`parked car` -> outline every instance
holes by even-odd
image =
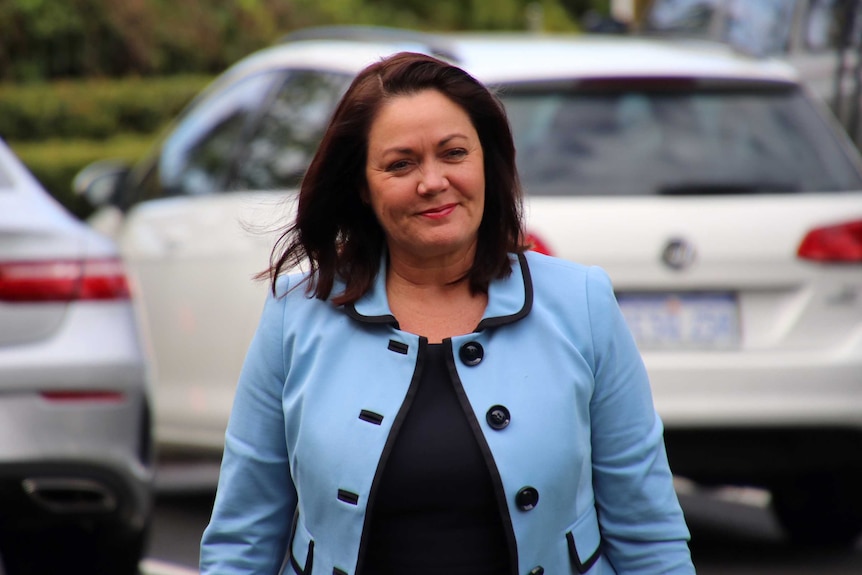
[[[785,63],[746,58],[718,44],[647,39],[494,35],[433,35],[363,28],[305,30],[276,46],[250,56],[223,74],[186,110],[151,156],[130,169],[102,162],[81,172],[76,186],[103,206],[92,225],[114,229],[141,294],[155,349],[156,433],[162,445],[220,450],[238,372],[268,286],[250,277],[267,267],[274,226],[290,217],[295,191],[335,105],[354,74],[371,61],[398,50],[422,51],[453,60],[498,91],[510,114],[523,182],[528,195],[527,224],[537,247],[561,257],[604,267],[610,274],[649,371],[673,470],[698,482],[758,485],[771,489],[778,517],[794,538],[808,542],[850,543],[862,530],[862,189],[862,160],[821,102],[811,97]]]
[[[40,185],[0,139],[0,550],[6,575],[64,573],[134,575],[145,545],[152,505],[151,487],[153,472],[148,373],[143,344],[130,297],[129,285],[115,245],[64,210]]]

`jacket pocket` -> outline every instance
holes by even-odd
[[[289,545],[289,559],[291,567],[296,575],[311,575],[313,566],[313,559],[314,541],[304,526],[299,520],[299,512],[298,507],[294,514]],[[301,564],[297,557],[303,557]]]
[[[596,509],[592,506],[589,511],[581,515],[571,527],[566,531],[566,538],[571,561],[578,573],[582,574],[587,573],[601,556],[601,537]]]

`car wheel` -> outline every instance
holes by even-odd
[[[49,573],[83,573],[119,575],[139,575],[138,566],[146,546],[148,529],[133,531],[114,525],[101,525],[97,527],[69,527],[9,532],[3,534],[0,540],[0,555],[3,561],[6,575],[43,575]]]
[[[812,474],[775,485],[772,490],[772,503],[777,519],[793,541],[800,544],[817,546],[844,547],[852,546],[862,533],[862,471]]]

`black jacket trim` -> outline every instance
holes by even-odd
[[[517,312],[506,316],[499,316],[486,318],[480,322],[475,331],[480,331],[486,328],[495,327],[515,322],[528,315],[532,307],[533,299],[533,287],[528,265],[524,253],[518,253],[517,257],[522,273],[525,294],[523,307]],[[400,329],[397,319],[392,314],[386,314],[375,316],[363,315],[356,310],[354,303],[344,304],[344,311],[350,318],[363,322],[373,324],[388,324],[396,329]]]
[[[308,575],[312,573],[313,563],[313,556],[314,542],[312,539],[309,543],[305,563],[305,570],[300,566],[293,553],[293,544],[295,539],[296,531],[298,524],[299,513],[298,508],[295,512],[292,524],[291,535],[288,545],[289,562],[292,568],[297,575]]]
[[[343,489],[339,489],[337,493],[337,498],[341,501],[354,505],[358,505],[359,495],[357,494]]]
[[[451,338],[447,338],[444,342],[447,346],[446,353],[446,361],[451,381],[454,386],[460,405],[466,416],[471,429],[479,447],[489,471],[505,534],[509,557],[510,570],[511,575],[518,575],[518,550],[513,525],[509,511],[505,490],[499,470],[464,389],[456,368]]]
[[[527,316],[532,308],[533,300],[533,286],[528,264],[525,255],[520,252],[517,256],[520,266],[522,274],[524,286],[524,303],[521,309],[516,313],[506,316],[489,317],[482,320],[478,325],[475,331],[481,331],[487,328],[499,326],[515,322]]]
[[[586,561],[582,563],[575,542],[574,537],[571,531],[566,533],[570,557],[576,568],[579,574],[585,574],[597,561],[601,555],[601,541],[595,551]]]
[[[347,575],[349,574],[345,571],[337,567],[334,567],[333,570],[332,575]]]
[[[418,390],[418,384],[424,367],[426,351],[428,340],[423,335],[419,340],[418,356],[413,375],[404,400],[394,420],[384,447],[370,488],[357,560],[357,570],[355,575],[361,575],[370,532],[371,521],[374,509],[374,503],[384,469],[395,443],[397,437]]]
[[[409,347],[407,344],[394,340],[389,340],[388,346],[388,350],[392,351],[397,353],[406,355],[408,353]]]
[[[353,303],[343,305],[346,314],[353,319],[363,322],[373,324],[386,324],[390,325],[396,329],[400,329],[399,325],[395,317],[391,314],[387,314],[376,316],[367,316],[362,314],[357,311]]]
[[[380,414],[367,410],[361,410],[359,415],[359,419],[376,425],[381,425],[384,418],[384,416]]]

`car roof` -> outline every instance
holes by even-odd
[[[230,73],[245,74],[258,68],[291,67],[296,66],[329,70],[353,75],[370,63],[398,51],[414,51],[427,53],[452,60],[482,81],[489,84],[513,82],[626,77],[663,78],[701,78],[791,83],[800,82],[795,71],[789,64],[772,59],[759,59],[737,52],[725,45],[710,41],[579,34],[557,35],[518,33],[451,33],[429,34],[378,28],[346,27],[322,28],[318,36],[313,28],[293,37],[288,36],[285,42],[259,52],[240,62]]]

